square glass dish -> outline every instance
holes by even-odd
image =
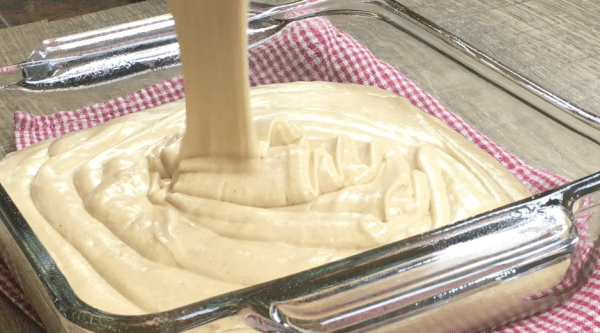
[[[581,280],[536,298],[533,286],[558,271],[564,272],[578,246],[595,246],[598,220],[595,205],[587,206],[580,202],[598,202],[600,176],[594,175],[551,192],[459,223],[388,245],[321,267],[165,312],[136,316],[112,315],[89,306],[78,299],[48,253],[33,233],[4,190],[0,187],[0,239],[14,271],[50,332],[209,332],[233,330],[327,332],[378,331],[396,331],[458,332],[498,325],[553,306],[573,294],[585,281]],[[546,91],[395,1],[364,1],[318,0],[312,1],[251,2],[248,33],[251,47],[259,44],[292,22],[316,16],[328,16],[337,27],[353,36],[379,58],[389,63],[499,145],[509,147],[514,154],[537,167],[570,176],[584,177],[596,171],[587,153],[599,148],[600,134],[598,116],[580,109]],[[14,110],[26,111],[43,106],[49,110],[71,110],[123,95],[173,77],[179,71],[177,46],[170,15],[43,42],[27,61],[5,70],[1,77],[0,98],[14,105]],[[559,147],[566,141],[579,148],[571,151],[572,159],[557,161],[545,156],[543,147],[527,144],[538,141],[541,136],[549,147]],[[586,233],[578,233],[572,221],[581,213],[593,216]],[[459,322],[449,320],[465,309],[474,312],[470,319]],[[478,249],[468,256],[458,249]],[[540,234],[531,230],[547,230]]]

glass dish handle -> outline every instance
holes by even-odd
[[[345,276],[343,271],[334,277],[325,274],[314,281],[314,291],[268,305],[269,317],[294,331],[309,332],[348,332],[377,331],[410,332],[415,331],[438,332],[466,332],[484,327],[497,326],[552,307],[568,299],[584,285],[596,262],[600,224],[600,172],[555,190],[470,219],[453,226],[412,238],[375,251],[381,260],[358,263],[351,270],[355,275]],[[343,281],[335,286],[327,286],[326,280]],[[579,222],[580,235],[572,221]]]
[[[27,60],[19,64],[0,68],[0,88],[5,89],[18,89],[36,91],[50,91],[67,89],[93,87],[129,77],[154,71],[180,66],[179,46],[174,29],[174,22],[170,14],[159,16],[103,29],[44,41],[37,45]],[[250,23],[247,31],[250,46],[260,42],[278,31],[281,22],[265,19]],[[264,10],[265,4],[253,3],[250,8],[249,18]]]

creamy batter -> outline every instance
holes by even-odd
[[[116,119],[100,126],[47,141],[12,154],[0,162],[0,181],[81,299],[96,308],[121,315],[165,311],[210,297],[321,265],[387,243],[437,228],[522,198],[530,194],[499,163],[435,119],[414,108],[406,100],[376,88],[326,83],[299,83],[259,87],[248,91],[245,27],[247,2],[243,0],[227,1],[170,0],[181,48],[187,100]]]
[[[186,95],[187,116],[186,121],[188,129],[184,135],[181,151],[181,155],[186,158],[202,156],[219,156],[243,158],[256,158],[258,153],[256,139],[249,109],[248,94],[249,90],[246,28],[248,0],[170,0],[169,5],[176,24],[176,30],[180,47],[185,89],[195,93]]]
[[[298,83],[252,88],[250,96],[260,159],[212,156],[180,159],[179,151],[185,128],[184,101],[116,119],[100,126],[26,148],[0,161],[0,180],[78,295],[92,306],[114,313],[133,314],[168,310],[215,295],[324,264],[399,239],[414,235],[526,197],[529,193],[499,163],[434,118],[411,106],[407,100],[376,88],[328,83]]]

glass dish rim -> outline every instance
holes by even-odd
[[[413,240],[412,238],[373,249],[343,260],[300,273],[201,301],[179,308],[163,312],[136,316],[126,316],[110,314],[92,307],[84,303],[75,295],[62,274],[56,267],[53,260],[20,214],[0,184],[0,210],[4,213],[2,217],[13,238],[17,241],[21,251],[26,255],[28,260],[54,301],[54,305],[65,318],[77,325],[87,329],[96,329],[99,322],[94,323],[94,327],[88,326],[90,316],[104,320],[107,324],[122,323],[130,328],[132,324],[144,325],[149,321],[158,318],[166,319],[175,323],[180,322],[181,327],[172,327],[177,330],[185,330],[195,325],[225,317],[238,311],[240,299],[259,293],[268,294],[265,290],[279,283],[293,284],[303,280],[309,280],[315,274],[324,274],[341,268],[350,269],[355,265],[370,258],[380,257],[384,253]],[[453,44],[460,45],[464,52],[473,53],[475,49],[466,48],[459,40],[427,20],[404,7],[402,11],[409,20],[416,21],[432,30],[440,32],[440,36],[433,36],[451,47],[456,48]],[[562,108],[567,104],[569,110],[573,110],[572,105],[549,93],[542,93],[542,99],[558,108]],[[214,308],[218,304],[222,305],[219,309],[205,314],[198,314],[203,306],[206,310]],[[455,226],[435,230],[429,233],[443,232]],[[530,82],[525,82],[526,86],[520,89],[531,87]],[[197,321],[192,323],[186,322],[192,318]],[[267,13],[274,17],[280,13]],[[533,90],[539,91],[536,85]],[[515,83],[515,79],[507,78]],[[549,100],[543,96],[551,96]],[[402,6],[396,2],[391,1],[397,5]],[[295,19],[301,19],[306,17],[299,17]],[[184,316],[186,321],[181,321]],[[305,287],[302,293],[306,293]],[[260,296],[259,300],[266,296]],[[517,81],[525,78],[520,77]]]

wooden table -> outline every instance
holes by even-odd
[[[471,43],[478,48],[495,55],[498,60],[547,87],[551,91],[589,110],[600,111],[600,98],[596,95],[600,88],[600,21],[600,5],[594,0],[535,0],[517,3],[500,0],[483,1],[467,0],[448,1],[438,0],[402,0],[404,4]],[[600,147],[595,143],[572,134],[563,134],[556,131],[551,121],[541,120],[526,110],[511,107],[502,100],[496,103],[457,96],[473,96],[485,82],[474,82],[472,87],[453,87],[450,79],[434,79],[422,73],[431,64],[427,62],[416,63],[414,59],[406,63],[398,62],[398,50],[391,48],[381,57],[399,67],[407,75],[470,123],[527,162],[572,179],[600,171]],[[25,59],[36,44],[44,39],[72,34],[162,14],[169,11],[165,0],[152,0],[105,11],[56,22],[41,22],[0,30],[0,40],[3,46],[0,56],[0,66],[17,63]],[[41,328],[27,318],[4,297],[0,297],[0,332],[44,332]],[[338,19],[333,20],[344,29],[355,33],[358,39],[365,44],[376,43],[385,50],[390,41],[376,40],[379,32],[367,21],[349,25]],[[12,149],[12,110],[3,109],[0,100],[0,158]],[[499,117],[486,113],[465,113],[474,103],[493,108],[500,108]]]

